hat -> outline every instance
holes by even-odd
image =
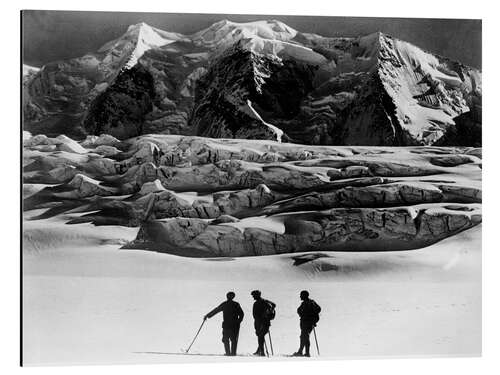
[[[252,296],[261,296],[261,292],[258,290],[253,290],[251,293]]]

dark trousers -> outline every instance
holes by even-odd
[[[260,353],[264,354],[265,336],[269,331],[270,324],[267,322],[260,322],[256,321],[254,325],[255,329],[255,332],[257,336],[258,342],[258,347],[257,352]]]
[[[224,327],[222,331],[222,341],[224,345],[226,355],[236,355],[239,332],[239,326],[234,326],[236,327]]]
[[[314,327],[314,323],[313,322],[301,321],[300,324],[300,328],[301,332],[300,337],[300,345],[299,352],[302,352],[305,347],[305,353],[308,354],[310,353],[310,335]]]

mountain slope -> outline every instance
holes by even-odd
[[[35,133],[53,134],[64,133],[80,136],[86,133],[81,126],[91,103],[112,84],[121,71],[134,66],[139,58],[149,49],[157,48],[183,38],[181,34],[165,32],[141,23],[136,25],[131,25],[121,37],[105,44],[97,51],[78,58],[45,64],[27,85],[24,100],[24,117],[27,128]]]
[[[182,34],[168,32],[152,27],[143,22],[141,23],[129,26],[127,32],[119,38],[107,43],[98,50],[99,53],[106,53],[106,58],[110,58],[119,51],[127,60],[123,67],[130,68],[135,65],[136,65],[139,59],[146,51],[172,43],[183,38]]]
[[[426,52],[415,46],[380,33],[354,38],[329,38],[299,32],[276,20],[243,23],[222,21],[189,36],[161,31],[144,24],[130,26],[123,36],[106,44],[97,52],[81,58],[45,65],[28,85],[28,98],[25,102],[25,117],[28,129],[33,132],[85,133],[106,130],[122,138],[137,135],[138,128],[143,133],[195,134],[216,137],[276,139],[278,133],[282,134],[283,141],[314,144],[411,145],[450,144],[474,139],[474,146],[480,138],[480,116],[466,114],[481,111],[481,74],[478,70]],[[120,75],[134,66],[143,67],[134,71],[147,71],[153,81],[154,93],[150,97],[151,105],[139,117],[131,116],[141,124],[130,124],[130,131],[116,127],[82,126],[89,123],[90,108],[95,108],[95,100],[109,91]],[[129,93],[124,93],[123,102],[113,95],[117,107],[129,107]]]

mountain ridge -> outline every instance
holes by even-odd
[[[86,132],[82,126],[92,102],[106,91],[122,71],[141,64],[153,78],[157,98],[140,127],[146,132],[193,134],[197,131],[189,125],[200,121],[193,117],[200,106],[195,94],[197,84],[219,60],[217,56],[227,53],[236,45],[279,65],[269,77],[261,77],[266,99],[272,103],[287,95],[275,77],[280,76],[283,82],[300,82],[290,65],[305,65],[315,69],[315,73],[305,85],[311,89],[292,102],[300,108],[285,109],[296,113],[296,117],[283,119],[283,105],[273,107],[261,114],[263,123],[271,124],[284,132],[285,140],[316,144],[349,144],[359,142],[378,145],[434,144],[447,139],[446,134],[456,130],[454,119],[477,108],[481,101],[481,74],[479,70],[425,51],[409,43],[380,32],[354,38],[330,38],[300,32],[277,20],[273,20],[239,23],[223,20],[190,35],[169,32],[154,28],[144,23],[129,26],[126,33],[102,46],[96,55],[91,55],[47,67],[52,76],[44,68],[26,83],[29,100],[24,104],[29,130],[36,133],[36,124],[50,119],[49,112],[67,115],[68,109],[76,120],[68,126]],[[210,118],[221,118],[225,123],[241,119],[238,108],[219,113],[216,107],[209,108]],[[246,87],[233,87],[233,93],[228,92],[223,83],[219,83],[218,89],[230,100]],[[238,124],[242,129],[226,136],[253,135],[244,129],[256,126],[251,119],[249,124]],[[373,97],[363,104],[363,91],[369,92],[373,89]],[[121,133],[121,137],[140,135],[133,131]],[[374,80],[373,74],[379,75],[382,85],[382,89]],[[220,129],[203,135],[216,136]],[[57,79],[63,81],[62,88],[57,87]],[[390,132],[390,137],[376,135]],[[259,133],[267,134],[266,129],[260,129]],[[370,109],[363,114],[363,106]],[[272,99],[271,91],[278,96]],[[398,126],[400,135],[396,136]]]

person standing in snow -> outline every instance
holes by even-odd
[[[244,313],[239,303],[234,301],[235,293],[231,291],[226,294],[227,300],[223,302],[217,307],[204,316],[204,320],[208,319],[222,311],[223,312],[222,333],[222,341],[224,345],[225,355],[230,356],[235,356],[237,352],[237,347],[240,325],[244,317]]]
[[[309,298],[309,291],[303,290],[300,294],[300,298],[302,301],[301,305],[298,307],[297,312],[300,318],[300,328],[301,332],[300,337],[300,346],[297,352],[294,353],[293,356],[303,356],[310,357],[310,334],[316,325],[319,320],[319,314],[321,311],[321,307],[313,300]],[[305,354],[302,353],[305,348]]]
[[[275,318],[275,310],[276,304],[270,301],[263,299],[259,290],[255,290],[251,292],[251,294],[255,301],[253,307],[253,312],[255,332],[258,339],[258,347],[254,355],[265,356],[264,348],[265,342],[265,336],[269,331],[270,325],[271,325],[270,321]]]

